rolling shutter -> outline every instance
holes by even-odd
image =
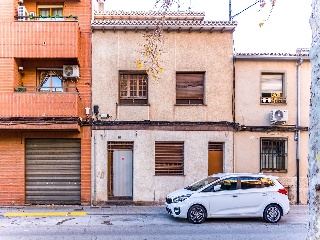
[[[80,139],[26,139],[26,203],[31,204],[81,204],[81,156]]]
[[[179,104],[203,104],[204,94],[204,73],[177,73],[176,76],[176,103]]]
[[[183,175],[184,173],[184,142],[155,142],[155,175]]]

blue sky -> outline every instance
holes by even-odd
[[[311,14],[311,0],[277,0],[271,15],[262,28],[258,24],[268,17],[271,7],[270,1],[266,0],[266,6],[261,9],[258,4],[244,12],[234,18],[238,25],[234,33],[234,44],[236,52],[271,53],[295,53],[297,48],[309,48],[311,43],[311,31],[309,23],[309,19]],[[226,21],[229,16],[229,0],[179,0],[182,3],[181,10],[184,10],[191,6],[192,11],[204,11],[206,15],[205,20]],[[105,10],[124,10],[128,11],[153,10],[155,0],[105,0]],[[257,0],[231,0],[232,6],[232,15],[236,14],[254,3]]]

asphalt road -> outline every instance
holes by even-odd
[[[307,232],[307,217],[306,206],[290,213],[282,218],[278,224],[267,224],[261,219],[207,219],[203,224],[197,225],[189,223],[187,220],[173,218],[162,211],[157,213],[115,214],[110,214],[102,212],[89,214],[85,216],[15,217],[10,217],[0,216],[0,240],[15,240],[19,239],[32,240],[50,240],[63,239],[70,240],[74,239],[81,240],[106,239],[119,240],[126,239],[133,240],[154,239],[159,240],[170,239],[208,239],[231,240],[245,240],[268,239],[285,240],[289,239],[300,240],[305,240]]]

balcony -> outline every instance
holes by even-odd
[[[263,104],[286,104],[287,102],[287,101],[286,97],[260,97],[260,103]]]
[[[31,19],[29,16],[7,24],[0,22],[0,30],[2,29],[4,33],[6,32],[8,36],[0,39],[0,47],[1,57],[26,58],[78,58],[80,49],[80,30],[78,22],[75,18],[44,18],[41,20],[35,17]],[[25,21],[19,21],[24,19],[28,19]]]
[[[17,92],[11,93],[0,93],[0,129],[55,129],[66,130],[79,130],[78,117],[78,111],[80,99],[76,91],[72,92],[27,92],[21,89]]]

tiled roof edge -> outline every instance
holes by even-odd
[[[163,21],[164,25],[172,25],[176,24],[189,25],[237,25],[237,22],[227,21],[210,21],[190,20],[165,20]],[[129,20],[119,20],[115,19],[111,20],[110,19],[106,19],[104,20],[93,20],[92,23],[105,24],[120,24],[118,25],[127,24],[136,25],[145,24],[156,25],[161,22],[163,22],[160,20],[154,20],[150,19],[146,20],[137,20],[133,19]]]
[[[305,54],[289,53],[235,53],[235,56],[296,56],[294,57],[301,56],[309,56],[309,54]]]
[[[94,15],[98,15],[115,16],[162,16],[163,14],[162,12],[156,11],[151,11],[153,10],[147,11],[131,11],[115,10],[111,10],[109,11],[104,11],[102,12],[98,11],[94,11]],[[205,16],[205,12],[201,12],[183,11],[171,11],[164,14],[167,16],[199,16],[203,17]]]
[[[240,59],[261,59],[265,58],[274,59],[299,59],[297,58],[309,59],[309,54],[305,53],[234,53],[234,57]]]

